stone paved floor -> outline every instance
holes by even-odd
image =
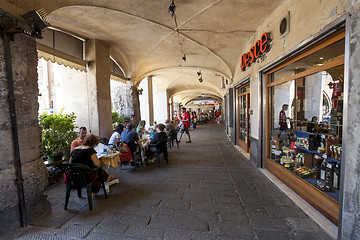
[[[69,203],[69,210],[63,210],[65,190],[63,183],[55,184],[47,189],[46,193],[52,205],[52,213],[33,221],[30,226],[8,235],[6,239],[192,239],[196,240],[227,239],[317,239],[331,239],[291,201],[256,168],[251,165],[233,146],[228,140],[221,126],[214,124],[205,124],[191,131],[193,144],[185,144],[186,135],[180,147],[171,149],[169,153],[169,164],[162,163],[161,167],[151,165],[134,170],[133,169],[109,171],[118,175],[120,183],[111,187],[108,200],[101,196],[94,200],[94,210],[89,212],[86,198],[78,199],[74,190]]]

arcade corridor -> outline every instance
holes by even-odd
[[[7,236],[5,238],[28,239],[197,239],[308,239],[331,239],[311,220],[295,204],[261,173],[259,169],[251,165],[228,140],[221,125],[210,123],[198,127],[191,131],[192,144],[181,143],[180,148],[172,148],[169,153],[169,165],[162,163],[160,168],[152,164],[137,169],[109,170],[118,176],[120,184],[113,185],[107,199],[101,195],[94,199],[94,210],[89,212],[86,198],[78,199],[75,190],[71,196],[68,211],[63,210],[65,192],[65,188],[62,182],[52,185],[45,191],[52,206],[52,214],[34,220],[30,226]]]

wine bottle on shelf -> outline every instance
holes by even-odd
[[[320,172],[320,179],[324,181],[325,181],[325,176],[326,170],[327,160],[325,157],[321,165]]]
[[[339,189],[340,187],[340,167],[339,163],[336,163],[334,171],[333,182],[333,188]]]
[[[332,191],[333,189],[333,172],[334,174],[333,169],[334,165],[330,163],[327,162],[326,166],[325,177],[325,184],[326,182],[325,189],[327,191]]]

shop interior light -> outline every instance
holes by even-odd
[[[320,60],[323,60],[325,58],[321,57],[320,56]]]

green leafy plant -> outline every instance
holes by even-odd
[[[119,115],[116,111],[112,111],[112,120],[113,124],[116,123],[120,122],[119,121]]]
[[[77,135],[76,131],[74,130],[76,127],[75,123],[76,119],[75,113],[67,114],[63,114],[63,108],[59,113],[55,113],[51,114],[45,113],[39,116],[39,120],[42,131],[42,150],[44,156],[50,157],[57,153],[61,152],[62,150],[69,149],[73,140],[76,139]]]
[[[125,120],[129,120],[131,119],[123,114],[119,115],[116,111],[112,111],[112,118],[113,126],[113,130],[115,130],[115,129],[118,124],[122,124]]]
[[[125,120],[129,120],[130,119],[129,117],[124,115],[125,114],[121,114],[119,115],[116,111],[112,111],[112,120],[114,124],[122,124]]]

